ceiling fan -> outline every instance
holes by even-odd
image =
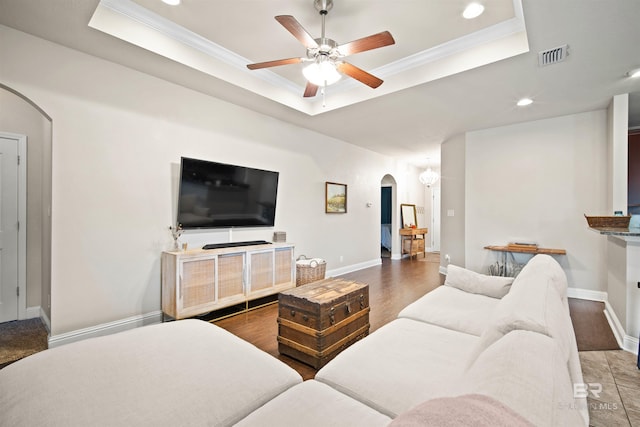
[[[358,53],[394,44],[395,41],[390,33],[386,31],[339,45],[334,40],[325,37],[325,17],[333,6],[333,0],[314,0],[314,5],[322,18],[322,30],[320,38],[314,39],[293,16],[287,15],[275,16],[275,19],[307,48],[306,57],[297,57],[250,64],[246,66],[252,70],[305,62],[310,63],[303,70],[307,83],[303,97],[312,97],[316,95],[319,87],[335,83],[343,74],[355,79],[368,86],[375,89],[383,83],[381,79],[341,59],[345,57]]]

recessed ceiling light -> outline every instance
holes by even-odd
[[[165,3],[169,5],[175,6],[180,4],[181,0],[161,0]]]
[[[483,13],[484,9],[483,5],[479,3],[473,2],[468,5],[463,12],[463,17],[467,19],[473,19],[479,16]]]
[[[627,73],[628,76],[632,78],[636,78],[640,77],[640,68],[635,69],[631,70]]]
[[[529,98],[522,98],[517,102],[517,106],[524,107],[522,106],[527,106],[533,103],[533,100]]]

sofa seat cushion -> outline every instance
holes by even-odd
[[[468,351],[479,338],[476,336],[405,318],[401,318],[393,321],[346,349],[317,373],[315,379],[325,383],[379,411],[393,418],[421,402],[431,398],[451,395],[451,390],[455,388],[464,369]]]
[[[335,426],[366,427],[387,426],[391,419],[356,400],[347,396],[323,383],[311,379],[293,387],[261,407],[239,422],[235,427],[263,427],[267,426],[290,427],[326,427]]]
[[[494,343],[481,354],[466,373],[461,388],[467,393],[476,393],[489,396],[503,403],[535,425],[542,426],[579,426],[588,424],[588,420],[582,417],[581,410],[587,403],[575,400],[573,396],[573,383],[569,376],[565,359],[556,341],[550,337],[534,332],[517,330],[509,333]]]
[[[440,286],[408,306],[399,313],[398,317],[411,319],[433,324],[457,331],[479,336],[486,328],[492,313],[501,299],[493,298],[478,294],[469,293],[450,286]]]
[[[232,425],[268,401],[303,380],[298,373],[277,359],[217,326],[198,320],[181,320],[136,329],[116,334],[81,341],[41,352],[13,364],[0,371],[0,412],[5,426],[29,426],[48,425],[71,426],[153,426],[164,425],[197,426],[209,425],[224,426]]]
[[[501,298],[508,293],[515,278],[510,277],[492,276],[479,273],[451,264],[447,266],[447,274],[444,285],[449,286],[471,293],[483,295],[495,298]]]
[[[450,427],[466,426],[483,427],[534,427],[531,423],[502,403],[488,396],[476,394],[471,394],[454,397],[446,397],[429,400],[422,403],[394,419],[388,427],[422,427],[427,426]]]

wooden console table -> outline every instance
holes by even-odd
[[[408,254],[411,258],[415,255],[417,260],[417,255],[421,253],[426,257],[425,247],[426,235],[428,232],[428,228],[403,228],[399,231],[401,238],[402,254]]]
[[[489,274],[500,276],[516,276],[524,265],[516,263],[512,255],[513,262],[513,266],[510,270],[507,260],[507,254],[519,253],[535,255],[538,254],[561,255],[566,255],[566,249],[541,248],[533,245],[510,245],[498,246],[490,245],[483,248],[485,249],[502,253],[502,264],[498,263],[489,267]]]
[[[532,248],[522,247],[518,247],[506,245],[507,246],[485,246],[484,249],[501,252],[525,253],[530,254],[539,254],[562,255],[566,255],[566,250],[562,249],[557,249],[533,247]]]

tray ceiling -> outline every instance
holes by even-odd
[[[396,41],[394,45],[349,56],[348,61],[385,80],[381,87],[373,89],[347,77],[326,89],[326,96],[303,99],[305,81],[301,72],[303,63],[253,71],[247,69],[245,64],[285,58],[305,56],[306,49],[273,18],[280,14],[293,15],[315,38],[320,36],[321,19],[311,1],[241,1],[233,0],[209,2],[201,1],[184,1],[180,6],[169,6],[158,0],[100,0],[88,26],[140,47],[309,115],[319,114],[408,88],[526,52],[528,47],[520,0],[485,0],[486,13],[471,21],[462,17],[465,1],[439,1],[436,14],[432,8],[433,3],[424,1],[404,1],[400,2],[337,0],[326,18],[326,35],[340,44],[386,30],[391,32]]]

